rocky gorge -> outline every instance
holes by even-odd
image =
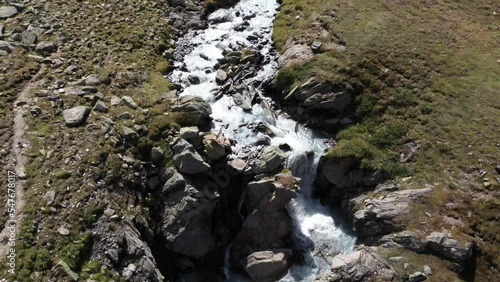
[[[290,39],[282,50],[276,49],[274,15],[289,13],[275,1],[242,0],[237,3],[186,1],[124,3],[125,10],[109,23],[120,25],[121,31],[105,29],[103,38],[124,32],[111,42],[103,41],[91,30],[86,38],[65,35],[60,26],[70,14],[52,14],[50,3],[9,3],[0,12],[7,28],[0,27],[2,57],[11,62],[2,79],[10,81],[6,73],[26,74],[26,81],[9,84],[25,86],[39,80],[27,100],[15,103],[28,122],[25,143],[26,153],[32,163],[26,166],[25,197],[28,201],[19,233],[18,273],[2,278],[23,281],[423,281],[446,275],[457,277],[466,272],[477,252],[473,237],[457,231],[460,221],[450,218],[446,225],[435,225],[441,214],[415,210],[414,205],[429,200],[438,188],[429,184],[412,187],[400,178],[395,179],[386,171],[365,166],[358,154],[339,155],[330,151],[330,147],[344,148],[332,137],[357,122],[354,113],[362,87],[355,81],[331,81],[312,75],[298,82],[286,75],[286,68],[315,58],[327,50],[344,48],[341,43],[299,42]],[[86,3],[88,10],[66,4],[73,11],[92,16],[99,22],[111,15],[106,3]],[[407,141],[400,157],[403,164],[412,160],[421,145]],[[415,227],[409,219],[417,212],[421,225]],[[12,156],[4,149],[2,162],[9,163]],[[15,88],[5,88],[5,93],[15,96]],[[128,22],[141,24],[144,30],[129,26]],[[73,57],[76,49],[82,53],[82,58]],[[40,12],[49,20],[39,21]],[[16,62],[20,58],[29,58],[28,62]],[[117,49],[106,55],[107,48]],[[90,53],[97,46],[102,50]]]

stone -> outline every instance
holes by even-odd
[[[221,85],[224,84],[227,79],[227,74],[224,70],[220,69],[216,71],[216,83]]]
[[[122,126],[122,136],[127,140],[133,140],[137,138],[138,136],[137,132],[130,128],[125,126]]]
[[[292,251],[289,249],[276,249],[278,250],[267,251],[263,251],[255,252],[251,254],[246,258],[246,262],[244,268],[253,281],[270,282],[279,280],[287,271],[289,267],[292,254]]]
[[[30,111],[31,115],[36,116],[34,117],[41,115],[43,112],[41,108],[37,106],[36,106],[30,109]]]
[[[93,109],[94,109],[94,111],[105,113],[108,112],[109,108],[104,102],[100,101],[97,101],[95,105]]]
[[[90,74],[92,75],[88,75],[85,79],[84,84],[88,86],[96,86],[100,84],[100,82],[99,78],[97,74]]]
[[[110,102],[111,106],[115,106],[119,105],[122,101],[123,100],[119,97],[117,96],[113,96],[112,95],[111,100]]]
[[[200,78],[197,76],[193,75],[189,75],[188,77],[188,81],[192,84],[197,85],[195,84],[200,84],[201,82]]]
[[[34,33],[30,31],[25,31],[21,33],[21,41],[22,43],[27,45],[31,45],[35,43],[37,39],[37,35]]]
[[[209,15],[207,19],[209,23],[214,24],[226,22],[230,21],[233,19],[232,15],[230,11],[225,9],[219,9]]]
[[[67,125],[72,126],[80,125],[81,124],[85,122],[90,112],[90,108],[83,106],[78,106],[73,108],[67,109],[62,112],[63,117]]]
[[[174,154],[173,160],[176,167],[180,172],[188,174],[196,174],[208,172],[211,168],[196,151],[192,145],[183,139],[179,138],[174,142],[172,147]]]
[[[369,198],[365,195],[362,195],[350,200],[347,206],[343,205],[343,209],[348,212],[353,223],[355,233],[361,238],[367,238],[379,235],[383,235],[403,230],[404,225],[397,220],[398,216],[408,213],[410,204],[419,198],[431,191],[431,188],[424,188],[422,189],[411,189],[392,192],[384,196]]]
[[[44,198],[47,202],[47,206],[51,206],[54,202],[56,194],[57,193],[53,190],[50,190],[45,193]]]
[[[6,19],[15,16],[18,12],[16,8],[12,6],[4,6],[0,7],[0,19]]]
[[[154,163],[158,163],[162,161],[163,159],[164,154],[163,150],[159,147],[153,147],[151,150],[151,161]]]
[[[414,273],[409,275],[408,280],[410,282],[419,282],[427,280],[427,278],[425,274],[421,272],[416,272]]]
[[[120,120],[127,120],[131,118],[131,116],[129,112],[123,112],[119,114],[117,118]]]
[[[216,135],[214,134],[208,134],[204,136],[203,141],[205,152],[208,158],[212,160],[216,160],[226,156],[226,150],[228,150],[232,147],[228,139],[226,138],[221,134]]]
[[[311,46],[311,50],[316,53],[319,52],[322,45],[323,44],[319,41],[314,41]]]
[[[13,47],[14,48],[12,44],[9,42],[4,41],[0,41],[0,50],[4,51],[8,53],[12,52]]]
[[[353,252],[343,255],[338,255],[334,257],[331,266],[331,273],[328,274],[328,280],[324,280],[320,279],[320,281],[395,281],[398,276],[396,272],[377,252],[376,248],[372,248],[361,245]]]
[[[52,53],[56,51],[57,49],[57,45],[51,42],[41,42],[37,44],[35,49],[37,53],[43,54]]]
[[[202,144],[202,137],[200,136],[200,132],[197,126],[191,126],[189,127],[182,127],[179,132],[179,136],[187,141],[197,148]]]
[[[59,227],[57,230],[57,232],[61,235],[66,236],[70,234],[70,231],[63,227]]]
[[[173,112],[183,112],[183,122],[182,126],[200,126],[205,124],[210,121],[210,116],[212,112],[210,104],[198,97],[187,95],[179,98],[176,104],[172,108]]]
[[[276,146],[267,146],[263,151],[256,160],[251,172],[258,174],[263,173],[267,173],[272,171],[283,165],[286,158],[286,154]]]
[[[122,100],[129,108],[133,109],[137,109],[138,107],[137,103],[136,103],[132,97],[128,96],[124,96],[123,95]]]
[[[106,251],[105,250],[105,254],[114,264],[118,264],[120,259],[118,251],[115,249],[110,249]]]
[[[229,168],[231,173],[239,174],[243,173],[247,166],[247,164],[244,160],[240,159],[234,159],[228,163]]]
[[[431,275],[432,275],[432,271],[431,267],[427,266],[429,265],[424,265],[423,269],[424,273],[426,276]]]

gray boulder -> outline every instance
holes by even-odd
[[[90,112],[90,108],[83,106],[78,106],[73,108],[67,109],[62,112],[63,117],[67,125],[72,126],[80,125],[81,124],[85,122]]]
[[[183,139],[187,140],[190,143],[197,148],[202,144],[202,138],[199,131],[198,127],[194,126],[189,126],[191,127],[182,127],[179,132],[179,136]]]
[[[108,112],[109,108],[104,102],[100,101],[96,102],[96,103],[94,107],[94,111],[105,113]]]
[[[209,23],[215,24],[220,23],[231,21],[233,18],[230,10],[223,9],[219,9],[209,15],[207,19]]]
[[[427,280],[427,277],[424,273],[420,272],[416,272],[414,273],[409,275],[408,280],[410,282],[419,282]]]
[[[180,172],[188,174],[196,174],[208,172],[211,168],[196,151],[194,147],[184,139],[179,138],[173,143],[172,147],[174,154],[173,160],[176,167]]]
[[[255,162],[252,167],[252,170],[249,171],[249,173],[254,173],[258,174],[263,173],[267,173],[271,172],[279,167],[283,165],[286,159],[286,154],[282,150],[275,146],[269,146],[264,149]]]
[[[166,248],[173,252],[187,256],[202,257],[215,248],[215,241],[212,231],[212,226],[211,215],[216,205],[218,198],[218,194],[207,185],[192,185],[189,180],[172,168],[165,169],[165,175],[168,179],[164,186],[162,191],[165,198],[163,205],[164,208],[161,225],[161,233],[165,240]]]
[[[198,126],[203,125],[210,121],[210,116],[212,112],[210,105],[205,101],[201,98],[187,95],[179,98],[175,105],[172,107],[172,111],[177,112],[181,112],[183,116],[182,126]]]
[[[331,266],[331,271],[324,274],[315,281],[320,282],[331,282],[335,281],[344,282],[381,281],[401,281],[398,276],[396,271],[379,255],[376,248],[361,246],[353,252],[347,254],[334,257]]]
[[[41,42],[37,44],[35,49],[37,53],[43,54],[52,53],[56,51],[57,49],[57,45],[51,42]]]
[[[4,6],[0,7],[0,19],[6,19],[15,16],[18,12],[16,8],[12,6]]]
[[[100,82],[99,78],[97,74],[90,74],[92,75],[88,75],[85,79],[84,84],[88,86],[96,86],[100,84]]]
[[[279,280],[287,271],[289,267],[292,254],[292,249],[277,249],[270,251],[263,251],[255,252],[249,255],[246,259],[244,267],[245,270],[252,279],[253,281],[270,282]]]
[[[211,133],[204,136],[203,141],[205,152],[208,158],[212,160],[216,160],[226,156],[226,151],[231,149],[231,145],[230,141],[221,134],[217,135]]]
[[[349,214],[353,224],[353,229],[360,238],[367,238],[379,235],[383,235],[403,230],[404,224],[398,220],[398,216],[408,213],[410,204],[419,198],[431,191],[430,187],[422,189],[411,189],[392,192],[384,196],[374,198],[370,198],[366,195],[362,195],[350,200],[347,205],[343,205],[343,209]]]

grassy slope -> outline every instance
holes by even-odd
[[[91,278],[96,281],[110,281],[112,274],[108,271],[101,271],[99,262],[86,260],[86,251],[90,243],[89,229],[107,206],[111,206],[121,214],[128,214],[136,212],[128,209],[127,199],[133,198],[133,190],[117,191],[112,197],[106,189],[97,189],[97,181],[88,176],[94,173],[110,172],[105,179],[109,185],[115,179],[119,179],[127,188],[134,177],[126,170],[122,169],[123,162],[116,156],[128,149],[138,156],[140,148],[128,148],[113,145],[112,138],[104,139],[99,126],[68,128],[64,123],[60,108],[45,100],[40,100],[37,105],[44,111],[44,115],[39,117],[26,116],[26,121],[29,126],[26,137],[32,145],[27,153],[28,161],[26,169],[28,176],[24,212],[25,216],[20,228],[17,245],[17,273],[14,277],[19,281],[47,281],[52,274],[50,269],[61,259],[80,274],[81,279]],[[63,70],[70,65],[77,65],[76,73],[68,75],[57,70],[56,66],[48,64],[42,78],[46,80],[41,89],[50,88],[58,79],[72,81],[93,73],[97,73],[103,82],[97,89],[105,95],[104,101],[108,106],[112,95],[131,95],[142,108],[150,111],[132,110],[124,105],[111,108],[108,114],[92,113],[86,124],[99,124],[100,116],[116,117],[120,112],[129,111],[135,121],[117,121],[117,131],[121,125],[147,124],[151,134],[160,132],[171,126],[178,126],[173,119],[163,115],[170,107],[165,103],[157,103],[160,96],[172,87],[169,81],[161,75],[168,64],[158,51],[168,47],[168,30],[166,1],[137,3],[133,1],[108,1],[94,0],[82,3],[53,0],[44,2],[45,11],[73,11],[59,15],[58,20],[62,29],[43,36],[43,40],[58,42],[61,32],[71,40],[61,47],[57,56],[66,62],[58,69]],[[22,84],[15,83],[19,76],[40,65],[32,61],[18,67],[19,71],[2,73],[0,78],[13,83],[2,85],[1,90],[8,94],[15,93]],[[64,109],[79,105],[92,106],[85,99],[64,95]],[[138,76],[145,74],[147,79],[140,79],[135,83],[129,79],[120,80],[115,78],[115,73],[131,70]],[[158,136],[146,136],[140,139],[140,144],[167,146]],[[50,190],[57,191],[53,209],[46,206],[45,193]],[[15,58],[14,54],[1,58],[15,67],[19,56],[26,58],[24,53]],[[6,25],[12,29],[30,15],[21,15]],[[56,230],[63,225],[70,230],[70,236],[60,236]],[[119,12],[109,16],[105,11],[119,6]],[[6,267],[3,262],[0,276],[4,276]],[[80,19],[94,19],[84,22]]]
[[[369,167],[385,169],[394,175],[412,175],[412,180],[404,182],[407,187],[420,187],[424,184],[431,184],[436,188],[429,200],[414,207],[415,213],[420,215],[426,211],[459,219],[465,222],[465,227],[457,229],[476,237],[482,252],[490,255],[479,257],[477,279],[490,279],[483,275],[495,275],[496,271],[488,269],[490,265],[497,267],[500,249],[499,227],[493,210],[498,210],[499,202],[493,195],[498,194],[499,184],[495,168],[499,159],[500,85],[499,13],[493,1],[484,0],[472,1],[421,0],[415,1],[390,1],[356,0],[338,1],[300,0],[296,1],[284,0],[281,12],[276,19],[274,39],[277,47],[283,50],[286,40],[292,36],[298,42],[311,44],[316,38],[325,43],[345,44],[346,51],[327,51],[308,62],[290,67],[285,71],[291,73],[295,84],[302,83],[312,75],[331,81],[346,80],[360,88],[353,115],[358,123],[338,133],[339,145],[330,152],[330,156],[352,154],[363,158],[363,164]],[[398,161],[401,144],[410,140],[418,140],[421,146],[413,162],[403,166]],[[451,228],[439,220],[433,220],[429,229]],[[422,228],[419,215],[408,219],[411,227]],[[444,209],[444,204],[451,201],[458,205],[455,209]]]

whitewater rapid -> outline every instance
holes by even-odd
[[[272,110],[273,101],[263,96],[265,103],[254,104],[251,111],[244,111],[236,105],[231,96],[224,95],[220,100],[214,97],[214,90],[218,88],[216,81],[216,65],[223,56],[223,50],[233,46],[241,45],[252,46],[246,37],[256,32],[262,36],[262,44],[260,52],[266,62],[251,81],[264,82],[277,72],[276,52],[272,45],[272,31],[274,18],[279,4],[274,0],[241,0],[235,7],[223,11],[233,16],[229,22],[210,24],[207,29],[190,33],[181,40],[184,51],[182,60],[176,63],[177,69],[169,76],[173,82],[182,86],[181,96],[190,95],[201,97],[211,104],[212,109],[213,127],[214,132],[222,131],[224,135],[235,140],[237,144],[232,148],[235,154],[243,149],[253,145],[260,136],[244,125],[261,122],[272,130],[271,145],[289,144],[291,150],[285,165],[293,174],[302,179],[300,183],[301,192],[287,207],[293,223],[293,239],[296,249],[305,249],[304,264],[292,266],[288,274],[279,281],[312,281],[321,273],[329,270],[331,259],[336,254],[349,252],[353,250],[356,239],[344,231],[334,219],[334,211],[320,204],[319,200],[311,198],[311,191],[319,159],[327,147],[325,139],[309,129],[299,125],[284,114]],[[227,281],[239,282],[245,279],[230,272],[226,268]],[[247,20],[249,24],[242,32],[234,29],[243,24],[245,15],[256,15]],[[200,83],[195,85],[187,83],[190,75],[200,78]],[[258,86],[255,90],[262,96],[261,90]]]

